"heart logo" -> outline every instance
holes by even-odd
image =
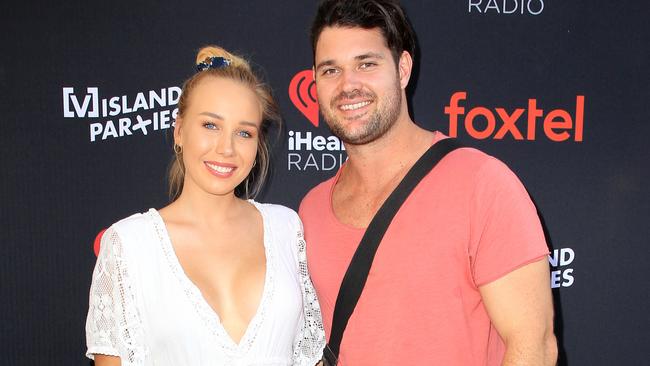
[[[106,229],[102,229],[97,235],[94,241],[93,245],[93,249],[96,256],[99,254],[101,239]]]
[[[319,124],[319,109],[317,99],[315,82],[313,78],[313,73],[311,69],[298,72],[291,81],[289,87],[289,93],[290,99],[298,110],[317,128]]]

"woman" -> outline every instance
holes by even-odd
[[[197,56],[198,73],[185,82],[179,102],[174,135],[175,157],[169,175],[172,203],[158,211],[154,209],[129,217],[114,224],[103,235],[90,293],[90,305],[86,327],[88,348],[87,356],[95,359],[95,366],[118,365],[315,365],[319,360],[325,343],[319,307],[307,271],[302,226],[295,212],[283,206],[263,204],[247,199],[258,193],[268,172],[269,158],[267,135],[270,124],[279,122],[278,109],[267,87],[259,81],[246,61],[218,47],[201,48]]]

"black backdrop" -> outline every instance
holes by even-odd
[[[295,207],[311,185],[333,174],[344,153],[315,112],[309,75],[299,73],[311,67],[311,51],[306,33],[316,5],[311,1],[210,1],[180,2],[150,0],[137,2],[62,2],[1,5],[0,20],[2,43],[0,70],[1,198],[0,267],[2,323],[0,365],[86,365],[84,331],[88,289],[94,260],[93,242],[97,233],[121,217],[166,203],[165,171],[172,155],[169,119],[174,109],[176,88],[192,73],[195,50],[212,42],[246,55],[263,69],[286,118],[274,156],[275,172],[261,200]],[[550,258],[563,365],[637,365],[648,364],[648,280],[649,196],[648,181],[650,93],[648,3],[640,1],[515,0],[403,1],[419,37],[416,74],[410,89],[413,118],[424,127],[450,133],[457,121],[457,134],[462,140],[504,160],[519,175],[538,205],[553,250]],[[467,93],[455,103],[450,103],[455,92]],[[453,104],[464,108],[463,113],[452,114]]]

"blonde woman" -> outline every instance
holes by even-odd
[[[201,48],[197,56],[197,73],[185,82],[179,102],[174,135],[175,157],[169,173],[171,203],[163,208],[133,215],[114,224],[105,232],[93,275],[86,329],[88,350],[87,356],[94,359],[96,366],[119,365],[314,365],[320,360],[325,340],[318,303],[307,270],[301,222],[294,211],[282,206],[258,203],[250,198],[258,193],[267,174],[269,165],[268,130],[271,125],[280,122],[278,110],[267,86],[262,83],[245,60],[217,46]]]

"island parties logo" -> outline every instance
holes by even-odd
[[[181,92],[181,88],[174,86],[153,90],[139,92],[134,96],[130,95],[104,96],[101,92],[99,87],[85,87],[85,93],[80,93],[79,88],[67,87],[62,87],[62,97],[63,117],[83,119],[89,121],[89,142],[96,142],[125,137],[140,133],[145,137],[149,132],[166,130],[172,127],[178,112],[177,105]]]

